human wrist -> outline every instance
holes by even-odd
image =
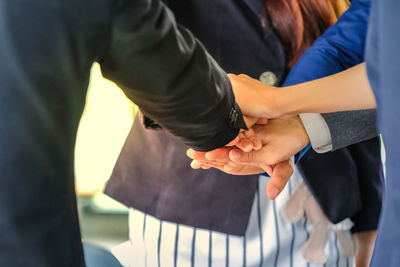
[[[296,116],[292,118],[292,122],[298,131],[301,142],[302,147],[303,147],[307,146],[310,142],[310,139],[307,132],[305,127],[299,115],[296,115]]]
[[[299,100],[299,94],[298,89],[294,86],[289,86],[285,87],[279,88],[279,95],[276,97],[277,101],[277,110],[279,110],[279,117],[284,118],[292,117],[297,115],[301,112],[298,111],[301,110],[301,100]]]
[[[286,87],[285,88],[285,92],[286,96],[285,98],[286,112],[287,116],[293,116],[298,114],[303,113],[313,112],[314,109],[318,109],[321,105],[321,99],[317,94],[319,89],[309,82],[305,82],[307,83],[303,83]]]
[[[261,113],[263,118],[272,119],[289,117],[293,117],[289,115],[292,110],[289,104],[292,100],[288,91],[288,87],[274,87],[273,90],[262,90],[260,95],[257,97],[260,101]]]

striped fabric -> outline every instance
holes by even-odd
[[[301,178],[300,173],[296,170],[288,185],[279,197],[274,201],[269,200],[265,194],[265,190],[268,178],[260,176],[258,190],[255,196],[246,236],[240,237],[159,220],[134,209],[130,209],[129,216],[130,240],[116,247],[112,251],[124,266],[137,267],[243,267],[257,267],[261,266],[272,267],[347,267],[354,266],[354,259],[346,259],[339,254],[335,235],[330,233],[325,250],[329,256],[327,264],[321,265],[308,264],[301,255],[301,248],[308,236],[309,232],[307,221],[303,219],[297,223],[287,223],[280,214],[281,209],[295,185]]]

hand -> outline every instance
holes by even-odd
[[[255,134],[253,129],[251,127],[256,124],[259,125],[263,125],[267,124],[268,120],[266,119],[261,119],[249,117],[244,115],[243,117],[246,124],[249,130],[246,131],[242,130],[235,139],[228,143],[226,146],[236,146],[242,150],[248,152],[252,150],[257,150],[261,149],[262,145],[260,140],[259,140]]]
[[[284,120],[279,119],[271,120],[265,125],[255,125],[253,129],[256,135],[264,145],[260,150],[248,152],[244,152],[238,149],[232,149],[229,153],[230,159],[236,163],[258,165],[262,164],[267,165],[273,165],[288,160],[306,146],[310,142],[306,131],[299,116],[297,116],[290,119]]]
[[[273,200],[284,188],[293,171],[288,161],[309,143],[309,139],[304,127],[299,117],[297,116],[287,120],[271,120],[265,125],[255,125],[253,128],[256,135],[263,144],[262,149],[249,152],[245,152],[234,147],[217,149],[209,152],[198,154],[193,154],[190,150],[187,155],[196,161],[192,162],[192,168],[207,168],[214,167],[231,174],[242,175],[260,173],[265,170],[271,177],[267,187],[267,194]]]
[[[369,83],[367,75],[365,63],[363,63],[339,73],[319,79],[291,86],[276,88],[278,87],[269,86],[259,81],[242,74],[238,75],[229,74],[236,100],[241,108],[243,114],[253,117],[265,118],[269,119],[278,118],[287,118],[302,113],[324,113],[349,110],[358,110],[376,108],[375,97]]]
[[[187,154],[192,160],[191,167],[195,169],[201,168],[206,169],[213,167],[230,174],[237,175],[246,175],[257,174],[267,172],[271,177],[268,183],[266,190],[268,197],[272,200],[276,198],[283,189],[293,172],[293,168],[292,164],[289,160],[278,164],[274,166],[268,166],[264,165],[260,166],[254,165],[245,165],[236,163],[230,160],[229,153],[233,148],[226,147],[217,149],[211,152],[197,152],[191,149],[187,150]]]
[[[282,93],[285,89],[267,85],[244,74],[236,75],[232,74],[228,74],[229,79],[230,79],[236,100],[241,109],[243,114],[251,117],[272,119],[276,118],[289,117],[294,115],[285,114],[285,107],[282,100],[288,96]]]
[[[197,152],[190,148],[187,152],[187,156],[192,159],[191,167],[194,169],[198,169],[202,168],[204,169],[208,169],[212,167],[219,169],[227,173],[235,175],[249,175],[263,173],[264,171],[261,167],[248,165],[239,164],[232,161],[229,157],[229,152],[236,147],[225,147],[223,148],[219,148],[210,152]]]

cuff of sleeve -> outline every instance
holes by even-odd
[[[239,129],[243,129],[248,130],[248,129],[245,122],[240,108],[236,102],[235,102],[233,106],[230,111],[228,118],[229,123],[232,128]]]
[[[305,128],[310,140],[312,148],[318,153],[324,153],[332,150],[332,141],[331,136],[328,125],[321,115],[317,113],[304,113],[299,115]]]

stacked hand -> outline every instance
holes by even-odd
[[[224,147],[208,152],[199,152],[189,149],[187,153],[192,160],[191,166],[195,169],[201,168],[205,169],[216,168],[227,173],[238,175],[244,175],[257,174],[267,172],[271,178],[267,187],[267,194],[270,199],[275,199],[284,188],[293,171],[293,156],[305,147],[310,141],[301,120],[294,109],[289,109],[292,105],[291,92],[288,88],[279,88],[267,85],[246,75],[234,75],[230,74],[229,77],[231,81],[236,100],[245,116],[245,120],[249,130],[240,133],[237,138]],[[268,118],[262,120],[256,118]]]
[[[228,146],[208,152],[199,152],[189,149],[187,153],[189,157],[193,159],[191,166],[196,169],[201,168],[207,169],[213,167],[221,170],[227,173],[238,175],[242,175],[257,174],[267,172],[271,177],[267,187],[267,194],[271,199],[275,199],[284,188],[293,171],[293,167],[291,161],[292,156],[305,147],[309,142],[308,136],[299,117],[298,116],[285,120],[277,119],[268,121],[268,123],[254,125],[250,130],[239,134],[238,138]]]

